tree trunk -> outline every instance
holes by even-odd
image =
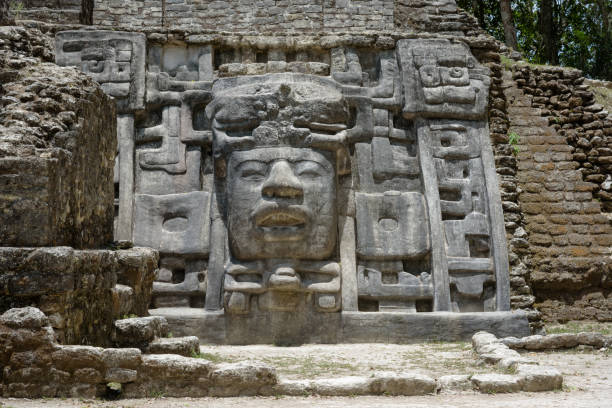
[[[474,15],[477,19],[481,28],[485,30],[487,29],[486,24],[484,13],[484,9],[483,0],[472,0],[472,8]]]
[[[554,0],[541,0],[540,7],[539,29],[543,40],[544,56],[545,62],[555,65],[558,65],[558,42],[556,34],[554,14]]]
[[[80,23],[86,25],[92,25],[93,23],[93,16],[94,0],[82,0],[81,5],[81,10],[79,18],[80,19]]]
[[[514,50],[518,50],[518,45],[516,31],[513,21],[511,5],[510,4],[510,0],[500,0],[500,9],[504,31],[505,41],[506,45],[514,49]]]
[[[13,20],[10,18],[9,13],[9,0],[0,0],[0,25],[10,25],[14,24]]]
[[[612,31],[610,25],[610,21],[608,3],[606,0],[596,0],[596,2],[602,17],[602,27],[601,40],[602,42],[596,53],[596,63],[598,66],[595,71],[603,78],[609,81],[612,81],[612,65],[610,62],[612,59]]]

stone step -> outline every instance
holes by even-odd
[[[165,318],[160,316],[152,316],[148,317],[140,317],[116,320],[114,324],[115,328],[113,340],[118,347],[136,347],[142,350],[147,348],[148,346],[155,338],[164,337],[168,334],[168,324]]]
[[[188,337],[164,338],[158,338],[152,341],[145,350],[145,353],[154,354],[176,354],[188,357],[192,357],[199,352],[199,339],[195,336],[186,336]]]

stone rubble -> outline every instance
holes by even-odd
[[[560,389],[563,378],[556,369],[540,366],[525,359],[510,366],[517,374],[487,374],[442,376],[438,379],[415,373],[375,372],[369,377],[346,377],[310,380],[286,380],[278,377],[274,368],[263,364],[253,364],[244,362],[215,364],[208,360],[172,354],[144,354],[139,348],[105,348],[89,346],[58,344],[46,316],[34,307],[8,310],[0,318],[0,396],[24,398],[57,397],[72,397],[91,398],[111,395],[127,398],[138,398],[162,395],[170,397],[215,397],[288,395],[299,396],[313,394],[325,396],[382,395],[407,396],[458,392],[473,389],[486,393],[529,391],[533,392]],[[473,338],[473,347],[478,356],[489,361],[501,362],[518,354],[489,333],[479,332]],[[148,336],[163,333],[163,318],[150,318],[128,319],[118,325],[126,330],[122,333]],[[193,343],[198,338],[154,340],[152,345],[167,344],[169,349],[177,349],[177,344]]]
[[[564,333],[545,335],[536,335],[519,338],[513,337],[508,337],[500,339],[501,342],[510,348],[515,350],[519,349],[534,350],[554,350],[574,348],[580,346],[588,346],[599,349],[612,347],[612,335],[605,335],[601,333],[593,332],[581,332],[579,333]]]
[[[503,339],[501,340],[488,332],[480,332],[473,335],[472,342],[475,353],[488,364],[496,364],[505,369],[516,372],[513,374],[478,374],[471,377],[474,387],[482,392],[489,393],[513,392],[522,391],[531,392],[548,391],[561,389],[563,382],[563,377],[556,368],[541,366],[536,362],[524,357],[514,350],[510,349]],[[540,338],[544,336],[529,336]]]

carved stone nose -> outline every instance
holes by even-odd
[[[295,175],[288,162],[284,160],[276,162],[273,164],[269,174],[263,185],[262,192],[265,197],[287,198],[292,198],[301,197],[303,193],[302,185],[299,179]]]

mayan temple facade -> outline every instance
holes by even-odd
[[[319,0],[203,1],[199,0],[26,1],[22,8],[0,14],[0,76],[2,82],[0,127],[0,311],[34,305],[47,315],[60,343],[123,346],[114,336],[126,316],[163,316],[174,336],[197,336],[203,344],[273,344],[446,341],[467,339],[481,329],[503,337],[540,333],[545,321],[612,320],[612,216],[612,118],[594,97],[580,71],[568,68],[530,66],[479,28],[475,19],[458,8],[454,0]]]
[[[415,9],[390,1],[255,2],[252,7],[241,1],[207,2],[186,0],[169,2],[134,1],[117,8],[113,1],[97,1],[93,13],[94,29],[58,31],[55,36],[56,64],[76,67],[88,74],[116,101],[118,152],[115,165],[115,238],[158,250],[160,254],[150,313],[166,316],[174,332],[197,335],[203,340],[223,343],[380,341],[439,336],[493,327],[521,333],[529,329],[524,314],[510,312],[509,266],[502,207],[489,131],[488,106],[491,81],[490,70],[476,59],[462,30],[467,26],[453,1],[408,2]],[[423,20],[399,30],[402,12]]]

